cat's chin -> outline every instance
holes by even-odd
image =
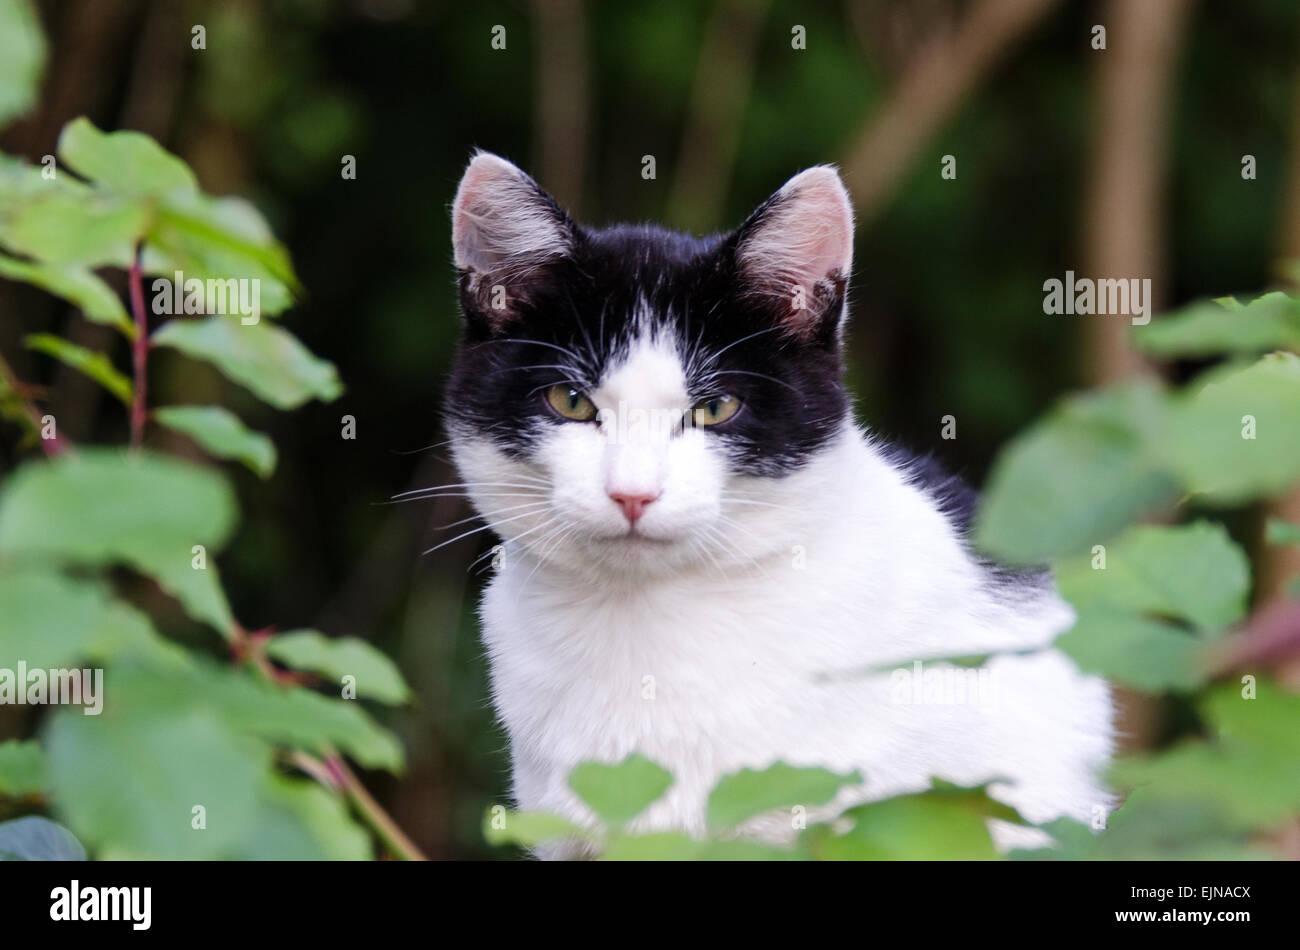
[[[548,558],[577,569],[589,576],[636,578],[659,577],[679,572],[692,566],[699,559],[698,546],[692,543],[690,536],[656,536],[637,531],[605,534],[590,534],[571,546],[566,552],[552,552]]]

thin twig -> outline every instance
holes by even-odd
[[[423,861],[427,858],[369,793],[364,786],[339,755],[330,753],[325,760],[325,764],[345,795],[361,816],[394,855],[402,859]]]
[[[143,297],[141,262],[143,244],[137,246],[129,271],[130,298],[136,333],[132,345],[134,381],[134,393],[130,421],[130,445],[133,450],[141,448],[147,413],[147,362],[149,343],[147,321]]]

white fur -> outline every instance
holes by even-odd
[[[509,735],[517,804],[590,823],[594,818],[567,786],[568,773],[583,760],[617,761],[637,751],[674,772],[673,787],[637,822],[641,828],[704,832],[706,795],[722,774],[781,762],[860,770],[867,781],[836,805],[925,788],[933,775],[965,784],[1000,779],[993,791],[1035,823],[1065,815],[1087,822],[1106,812],[1111,801],[1095,775],[1111,754],[1111,706],[1106,684],[1081,672],[1049,644],[1073,622],[1069,607],[1051,591],[998,593],[939,508],[846,419],[838,438],[801,470],[781,478],[731,477],[716,439],[706,431],[620,424],[639,409],[681,414],[688,409],[679,355],[646,328],[640,344],[591,391],[603,424],[554,426],[534,464],[515,462],[480,436],[458,432],[454,454],[480,511],[506,541],[504,561],[487,590],[481,613],[496,708]],[[904,703],[889,665],[909,668],[914,658],[963,656],[1017,650],[987,663],[996,685],[997,704]],[[607,490],[619,480],[661,495],[645,512],[633,537]],[[757,829],[767,838],[789,837],[788,818]]]

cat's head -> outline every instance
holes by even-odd
[[[527,174],[495,155],[478,153],[462,177],[452,210],[454,255],[465,324],[447,393],[446,412],[456,462],[481,515],[521,550],[548,561],[615,571],[656,572],[756,558],[786,543],[785,523],[797,516],[797,481],[849,424],[840,350],[852,253],[852,209],[835,170],[821,165],[797,174],[731,233],[699,239],[650,226],[585,227],[576,223]]]

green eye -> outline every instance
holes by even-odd
[[[739,400],[731,396],[725,395],[704,400],[696,404],[691,411],[690,418],[691,423],[696,426],[709,426],[718,424],[727,420],[734,416],[739,409],[741,404]]]
[[[559,384],[549,388],[546,392],[546,399],[550,406],[564,418],[579,421],[588,421],[596,417],[596,408],[589,398],[579,390],[564,384]]]

